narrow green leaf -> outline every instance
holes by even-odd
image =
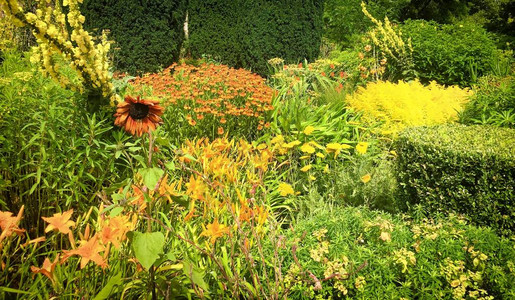
[[[121,272],[116,275],[110,278],[106,285],[93,299],[94,300],[103,300],[108,298],[111,294],[115,286],[123,284],[122,283],[122,278],[121,280],[122,275]]]

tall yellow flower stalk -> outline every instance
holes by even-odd
[[[400,30],[396,30],[390,22],[387,16],[385,17],[384,22],[378,20],[369,13],[364,2],[361,2],[362,12],[377,26],[368,32],[368,36],[376,47],[385,55],[404,70],[409,70],[413,65],[412,56],[413,50],[411,42],[411,38],[409,38],[405,41]]]
[[[18,0],[0,0],[0,8],[6,15],[11,17],[14,24],[21,27],[27,26],[32,29],[38,43],[33,49],[31,61],[39,64],[42,72],[57,81],[64,87],[84,93],[101,95],[105,98],[113,97],[113,90],[112,77],[109,72],[109,63],[107,55],[111,45],[104,33],[98,43],[94,43],[94,38],[82,28],[85,18],[80,12],[78,4],[83,0],[38,0],[38,7],[35,14],[31,12],[26,12],[23,7],[19,5]],[[64,57],[69,64],[71,68],[75,70],[78,76],[78,82],[72,82],[59,71],[59,66],[55,60],[56,54]],[[63,7],[68,7],[68,13],[63,12]]]

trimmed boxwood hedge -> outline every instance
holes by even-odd
[[[110,38],[117,42],[113,48],[120,48],[114,54],[114,65],[116,70],[127,72],[131,74],[140,74],[144,72],[154,72],[177,61],[184,38],[183,26],[187,4],[187,0],[165,0],[141,1],[119,0],[115,1],[103,0],[84,0],[80,10],[86,16],[85,28],[89,31],[95,31],[100,35],[101,31],[107,28],[110,32]]]
[[[398,154],[397,165],[397,175],[402,193],[411,203],[419,203],[427,207],[432,211],[453,212],[465,214],[476,224],[491,226],[500,233],[507,235],[515,233],[515,208],[514,204],[515,168],[515,130],[481,125],[470,126],[458,125],[441,125],[443,126],[411,128],[401,133],[394,146]]]
[[[189,17],[190,49],[192,56],[199,58],[205,54],[233,67],[247,68],[261,75],[266,75],[268,71],[267,60],[276,57],[281,57],[288,63],[293,63],[306,59],[311,61],[317,58],[323,29],[323,8],[324,0],[289,0],[283,1],[261,0],[236,0],[232,1],[218,0],[191,0],[188,9]]]

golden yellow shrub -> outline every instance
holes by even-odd
[[[357,110],[363,112],[364,120],[369,123],[383,122],[382,128],[384,134],[393,134],[407,127],[429,125],[445,123],[456,119],[458,112],[468,100],[472,92],[467,89],[462,89],[457,86],[444,87],[434,82],[427,86],[423,85],[418,81],[392,83],[387,81],[370,82],[366,87],[360,87],[354,94],[347,96],[346,101],[348,105]]]

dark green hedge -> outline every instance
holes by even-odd
[[[97,31],[99,36],[102,29],[110,29],[110,38],[116,41],[114,48],[119,48],[114,54],[114,65],[117,70],[135,74],[156,71],[171,64],[178,59],[180,50],[184,39],[183,23],[184,23],[187,0],[166,0],[144,1],[119,0],[115,1],[105,0],[84,0],[80,10],[86,17],[85,28],[89,31]]]
[[[324,0],[287,0],[283,1],[261,0],[236,0],[232,1],[218,0],[191,0],[188,8],[189,14],[190,50],[193,57],[200,57],[205,54],[210,55],[215,59],[231,66],[247,68],[262,75],[267,75],[267,60],[276,57],[281,57],[288,63],[301,61],[305,59],[312,60],[316,59],[319,51],[323,27],[322,17]]]
[[[400,134],[394,145],[398,154],[397,173],[401,191],[411,203],[419,203],[427,207],[432,211],[453,212],[467,214],[473,222],[480,225],[487,225],[506,235],[515,233],[515,208],[514,204],[515,196],[514,192],[515,180],[515,130],[512,129],[478,125],[471,126],[457,125],[444,125],[435,127],[422,127],[409,129]]]

